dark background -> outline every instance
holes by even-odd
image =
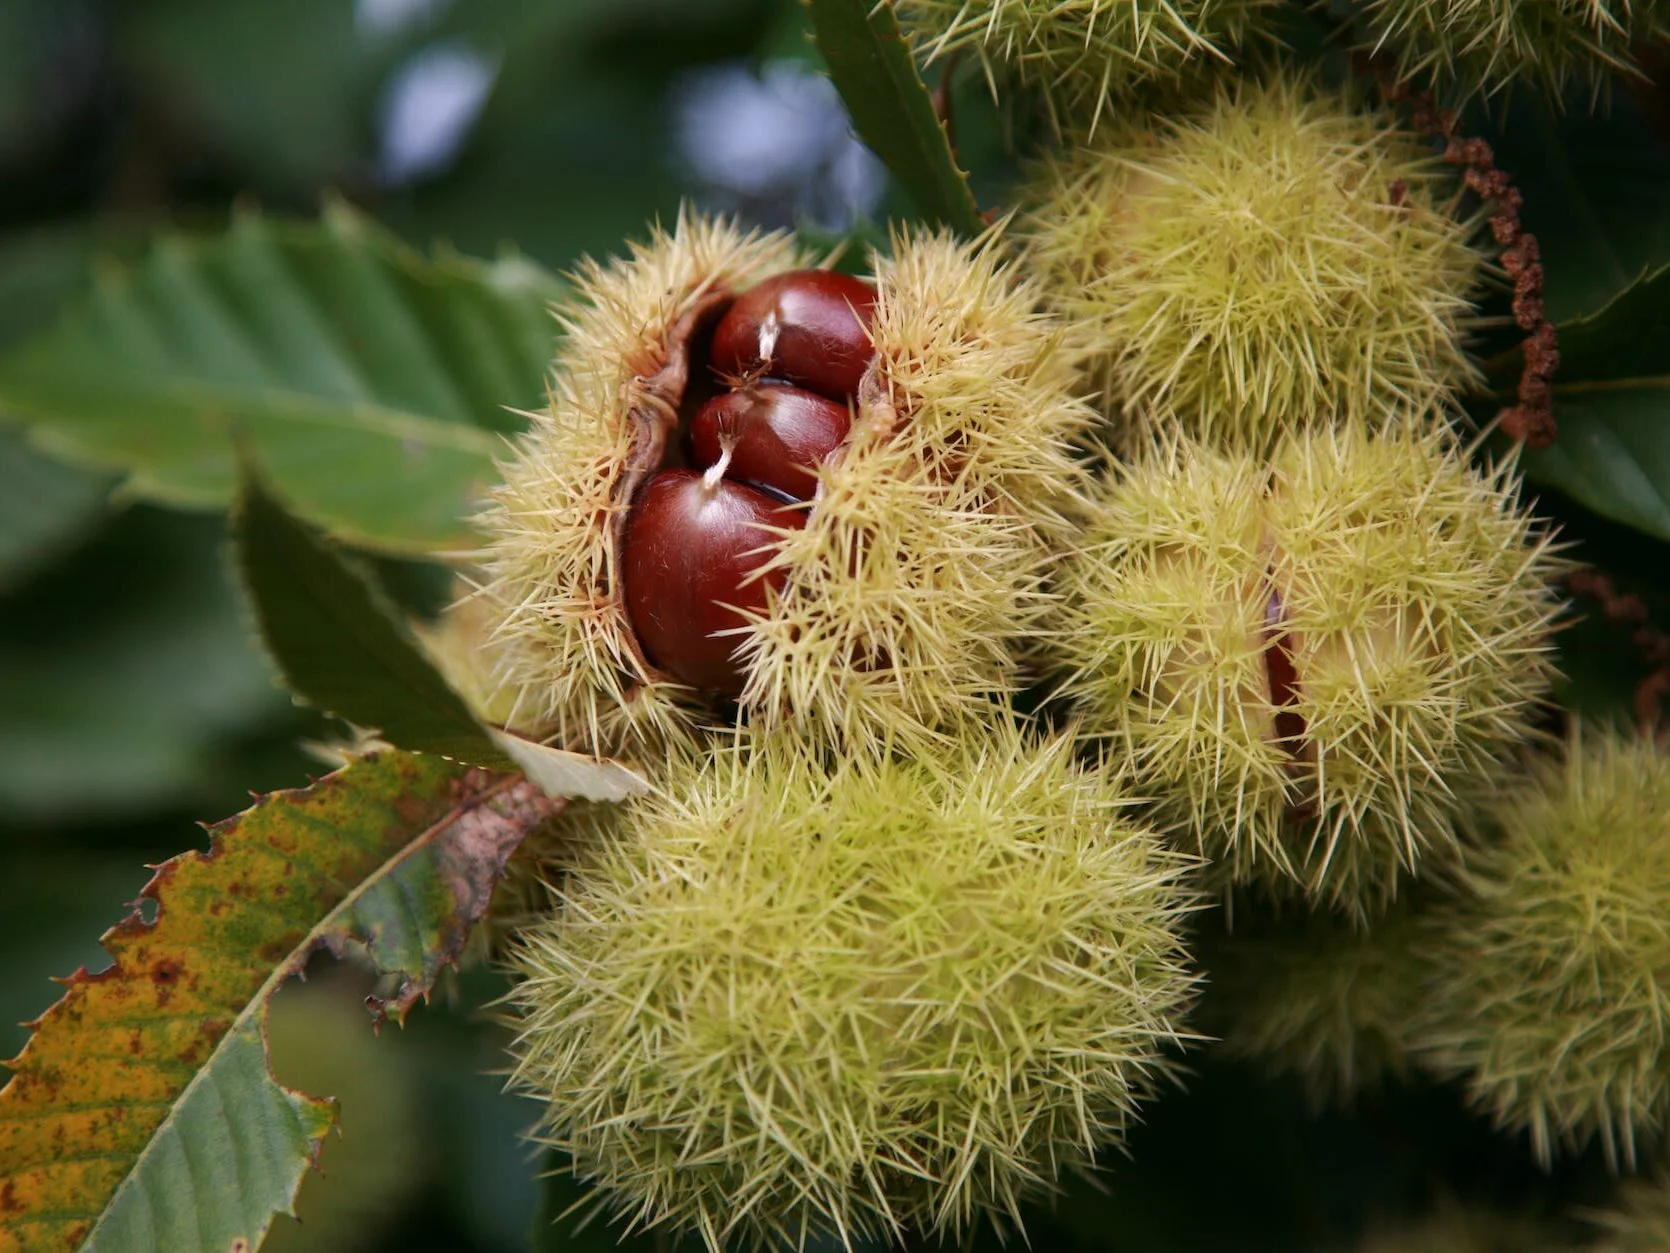
[[[902,204],[877,166],[850,138],[789,0],[0,0],[0,350],[41,329],[104,268],[123,265],[159,228],[212,229],[243,199],[278,213],[313,215],[326,192],[345,196],[422,247],[441,239],[478,256],[514,246],[554,269],[612,250],[688,198],[774,225],[806,220],[836,232]],[[330,730],[289,703],[254,646],[226,564],[222,520],[128,502],[100,475],[55,464],[0,426],[0,930],[0,1022],[29,1019],[56,998],[47,976],[102,963],[96,936],[120,917],[153,863],[204,841],[195,825],[241,809],[248,790],[297,785],[324,768],[299,745]],[[1598,1197],[1601,1175],[1588,1159],[1546,1179],[1442,1090],[1391,1091],[1351,1117],[1307,1118],[1297,1090],[1203,1057],[1185,1092],[1165,1098],[1100,1185],[1080,1184],[1029,1223],[1035,1249],[1279,1251],[1349,1247],[1367,1222],[1459,1196],[1521,1210]],[[274,1024],[280,1077],[344,1096],[344,1135],[304,1193],[305,1230],[282,1222],[269,1247],[323,1253],[387,1249],[494,1253],[525,1248],[541,1198],[533,1177],[541,1159],[516,1136],[531,1111],[499,1093],[500,1037],[484,1005],[502,989],[489,970],[464,975],[404,1030],[370,1035],[353,975],[321,970],[305,989],[286,991]],[[611,1248],[613,1236],[593,1229],[571,1239],[572,1220],[541,1235],[549,1248]],[[997,127],[974,97],[963,144],[998,153]],[[6,1026],[0,1046],[15,1052],[27,1033]],[[559,1186],[545,1204],[556,1209],[576,1195]]]

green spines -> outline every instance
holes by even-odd
[[[858,405],[855,431],[832,464],[820,469],[820,491],[803,528],[783,537],[772,565],[788,572],[783,596],[742,645],[750,667],[741,703],[755,724],[792,726],[804,737],[866,751],[989,720],[993,697],[1008,699],[1024,685],[1020,654],[1048,605],[1043,585],[1087,479],[1074,450],[1097,419],[1078,395],[1073,352],[1062,327],[1038,310],[1039,293],[1004,263],[994,236],[969,246],[943,233],[896,236],[891,257],[876,259],[877,304],[871,329],[876,358]]]
[[[1670,9],[1662,0],[1367,0],[1362,10],[1374,48],[1389,50],[1396,58],[1400,75],[1426,78],[1456,95],[1493,94],[1520,81],[1554,97],[1575,84],[1597,94],[1609,76],[1635,71],[1631,51],[1666,32]]]
[[[502,468],[505,476],[479,521],[484,536],[478,571],[489,677],[479,680],[477,699],[498,708],[518,729],[562,745],[597,751],[641,751],[688,739],[702,715],[694,692],[654,678],[634,641],[618,591],[614,532],[630,504],[621,486],[636,471],[645,413],[667,403],[657,387],[656,371],[669,357],[669,343],[714,289],[743,289],[773,273],[805,264],[808,257],[784,234],[745,233],[728,224],[685,214],[671,233],[658,231],[625,258],[606,265],[588,260],[574,277],[575,298],[560,310],[564,340],[552,368],[547,408],[528,415],[532,424]]]
[[[517,1088],[546,1100],[540,1136],[566,1149],[620,1217],[695,1231],[709,1244],[802,1246],[814,1234],[898,1236],[905,1228],[956,1234],[982,1215],[1017,1224],[1020,1198],[1051,1189],[1059,1172],[1118,1139],[1138,1103],[1164,1074],[1193,985],[1180,942],[1186,861],[1130,822],[1106,779],[1075,767],[1067,740],[1033,746],[1005,723],[971,741],[913,761],[857,756],[830,767],[790,736],[749,739],[677,770],[662,794],[630,802],[617,829],[569,879],[555,914],[524,931],[516,958]]]
[[[979,57],[992,84],[1010,78],[1042,91],[1059,124],[1099,119],[1110,102],[1123,101],[1143,87],[1169,87],[1197,81],[1212,70],[1228,65],[1244,46],[1268,46],[1272,37],[1272,17],[1281,0],[894,0],[902,27],[931,61],[967,49]]]
[[[1312,915],[1303,926],[1251,931],[1241,917],[1209,963],[1210,977],[1201,1025],[1231,1055],[1255,1061],[1274,1073],[1290,1073],[1300,1080],[1313,1107],[1350,1105],[1360,1093],[1406,1078],[1413,1072],[1412,1027],[1423,1005],[1425,984],[1430,976],[1429,940],[1417,914],[1402,902],[1366,928],[1352,928],[1324,915]]]
[[[1452,860],[1458,850],[1455,822],[1465,798],[1491,787],[1503,761],[1526,739],[1551,677],[1546,633],[1556,602],[1546,580],[1555,568],[1547,543],[1516,503],[1509,472],[1477,473],[1441,433],[1410,431],[1393,439],[1351,430],[1316,432],[1284,441],[1270,462],[1178,440],[1121,469],[1094,503],[1081,550],[1063,567],[1057,639],[1064,691],[1084,723],[1133,774],[1161,824],[1211,860],[1219,883],[1252,883],[1278,895],[1294,892],[1364,919],[1384,905],[1411,871]]]
[[[1137,88],[1176,86],[1259,31],[1268,5],[898,0],[899,16],[933,55],[976,47],[990,70],[1033,82],[1088,140],[1037,172],[1013,261],[998,238],[901,231],[874,264],[873,359],[849,399],[851,434],[820,464],[803,526],[769,534],[770,597],[737,633],[735,705],[678,686],[642,653],[618,599],[619,535],[638,481],[673,464],[643,433],[647,414],[676,434],[687,368],[728,300],[769,274],[808,263],[791,242],[689,215],[621,262],[582,271],[551,393],[488,511],[476,629],[462,639],[475,694],[527,731],[568,744],[656,757],[657,791],[612,810],[574,810],[546,835],[557,876],[530,854],[500,915],[513,929],[514,1087],[542,1102],[536,1138],[564,1151],[616,1219],[698,1235],[711,1250],[923,1235],[960,1240],[980,1221],[1018,1228],[1022,1204],[1121,1139],[1138,1106],[1169,1073],[1196,990],[1181,931],[1200,887],[1326,910],[1290,933],[1224,943],[1211,1019],[1230,1052],[1298,1076],[1315,1103],[1341,1102],[1424,1061],[1474,1082],[1479,1100],[1546,1141],[1593,1128],[1624,1144],[1618,1113],[1530,1111],[1518,1092],[1549,1086],[1526,1055],[1506,1104],[1429,996],[1454,954],[1403,893],[1412,878],[1467,885],[1477,806],[1515,769],[1549,697],[1557,558],[1521,501],[1511,466],[1479,469],[1449,431],[1459,391],[1479,377],[1464,348],[1483,261],[1450,170],[1392,118],[1288,71],[1228,86],[1176,122],[1089,121]],[[1047,667],[1072,728],[1040,744],[1012,716]],[[1485,1249],[1494,1227],[1444,1215],[1409,1247]],[[1087,463],[1098,415],[1084,392],[1098,393],[1127,455],[1099,483]],[[1458,973],[1437,1004],[1485,1023]]]
[[[1066,321],[1086,330],[1088,369],[1109,403],[1137,431],[1181,430],[1221,446],[1265,450],[1290,429],[1340,422],[1380,426],[1445,403],[1474,375],[1461,343],[1481,260],[1468,242],[1473,226],[1456,218],[1452,183],[1433,157],[1385,114],[1361,112],[1341,96],[1278,74],[1262,85],[1237,82],[1201,112],[1148,129],[1108,128],[1091,146],[1048,163],[1033,177],[1023,231],[1026,262]]]
[[[1661,1129],[1670,1100],[1670,789],[1670,755],[1646,741],[1597,731],[1574,738],[1563,761],[1545,760],[1531,780],[1498,796],[1487,813],[1500,838],[1471,862],[1469,878],[1473,898],[1451,910],[1431,1018],[1423,1030],[1422,1049],[1436,1070],[1462,1078],[1473,1101],[1506,1127],[1527,1132],[1538,1158],[1547,1161],[1557,1147],[1579,1147],[1597,1136],[1610,1160],[1633,1163],[1638,1140]]]
[[[900,234],[875,267],[874,360],[856,400],[852,434],[818,474],[820,487],[799,530],[762,536],[783,589],[736,641],[746,669],[741,710],[757,724],[793,723],[806,736],[863,750],[903,740],[930,739],[956,724],[980,719],[1021,686],[1019,653],[1044,608],[1043,577],[1085,479],[1074,452],[1097,418],[1078,394],[1075,354],[1060,325],[1039,310],[1039,294],[1003,259],[994,237],[965,244],[944,233]],[[620,262],[586,266],[577,277],[547,410],[535,414],[482,518],[480,615],[492,673],[479,695],[526,733],[584,750],[658,754],[668,745],[691,744],[719,717],[712,701],[656,671],[637,643],[619,593],[618,527],[631,510],[635,480],[658,467],[644,430],[681,401],[685,383],[668,381],[706,306],[806,260],[784,236],[747,234],[728,223],[688,214]]]

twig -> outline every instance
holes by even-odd
[[[1635,715],[1644,735],[1655,735],[1661,728],[1662,701],[1670,694],[1670,634],[1651,624],[1646,604],[1637,594],[1620,592],[1610,577],[1594,568],[1580,568],[1567,574],[1564,580],[1573,593],[1590,597],[1598,602],[1608,622],[1632,629],[1632,641],[1650,669],[1635,690]]]
[[[1495,204],[1489,227],[1501,251],[1501,263],[1513,282],[1512,312],[1516,325],[1526,333],[1517,404],[1501,409],[1497,424],[1511,438],[1534,448],[1545,448],[1554,442],[1557,432],[1553,411],[1552,380],[1559,364],[1556,330],[1544,311],[1544,272],[1538,242],[1519,220],[1524,198],[1507,173],[1495,166],[1493,150],[1485,140],[1461,136],[1456,111],[1439,107],[1431,93],[1394,78],[1385,64],[1371,59],[1369,63],[1387,103],[1409,105],[1415,130],[1426,136],[1444,141],[1443,159],[1462,169],[1465,185],[1482,199]]]

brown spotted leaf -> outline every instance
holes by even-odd
[[[521,776],[464,767],[437,757],[391,752],[359,759],[307,789],[275,793],[214,828],[209,852],[187,852],[159,866],[134,911],[103,938],[114,964],[100,973],[74,973],[63,998],[42,1016],[0,1096],[0,1253],[225,1253],[256,1248],[276,1212],[289,1212],[297,1188],[334,1118],[334,1103],[285,1089],[272,1077],[266,1062],[265,1023],[272,994],[318,949],[364,952],[394,990],[378,1009],[399,1020],[458,954],[521,838],[559,806]],[[154,902],[155,917],[144,921],[144,902]]]

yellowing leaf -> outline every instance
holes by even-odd
[[[307,789],[276,793],[214,828],[210,851],[185,853],[161,865],[141,896],[156,905],[150,922],[139,907],[104,937],[114,965],[69,977],[65,996],[43,1015],[0,1097],[0,1253],[219,1253],[256,1248],[276,1212],[286,1211],[334,1116],[333,1103],[280,1087],[267,1068],[264,1034],[270,997],[318,948],[361,951],[397,986],[379,1010],[399,1020],[461,949],[470,926],[484,915],[507,860],[525,834],[560,807],[522,777],[459,766],[441,758],[393,752],[359,759]]]

